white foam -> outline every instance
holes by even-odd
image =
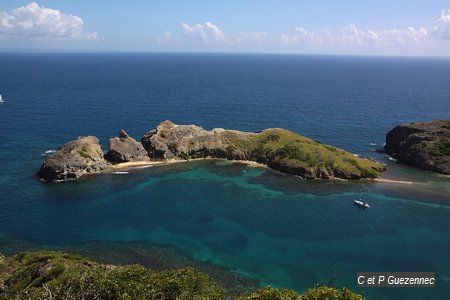
[[[46,156],[52,154],[56,152],[56,150],[50,149],[52,150],[48,150],[43,153],[42,156]]]
[[[398,160],[388,155],[385,156],[387,156],[389,160],[396,162],[398,161]]]
[[[124,175],[129,174],[129,172],[121,171],[116,171],[118,172],[113,172],[113,174],[120,175]]]

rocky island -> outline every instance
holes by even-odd
[[[209,158],[256,162],[265,165],[274,170],[296,175],[308,179],[330,179],[335,178],[356,180],[366,178],[377,178],[386,167],[370,159],[357,156],[341,149],[317,142],[289,130],[278,128],[272,128],[257,132],[247,132],[217,128],[208,131],[198,126],[192,125],[178,125],[165,120],[154,129],[145,134],[139,142],[129,136],[125,131],[121,130],[119,137],[110,139],[108,154],[103,155],[99,140],[94,136],[81,137],[62,146],[57,151],[46,158],[38,174],[39,178],[45,181],[58,182],[72,180],[88,174],[107,172],[113,169],[115,164],[134,162],[149,163],[162,162],[170,160],[187,161],[193,159],[204,159]]]
[[[386,144],[382,151],[397,159],[399,163],[408,165],[435,172],[450,175],[450,120],[436,120],[438,121],[421,122],[402,124],[397,126],[387,133],[386,140]]]
[[[108,162],[105,160],[102,148],[97,137],[91,136],[84,137],[80,137],[76,140],[70,141],[62,146],[54,153],[46,157],[38,173],[38,177],[46,181],[51,181],[56,182],[74,180],[86,174],[98,173],[106,170],[109,166]]]

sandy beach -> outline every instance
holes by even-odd
[[[267,165],[262,164],[254,161],[242,160],[233,160],[221,159],[206,157],[208,158],[199,158],[186,160],[182,159],[174,159],[154,161],[145,161],[127,162],[115,164],[111,166],[111,171],[113,172],[121,170],[125,170],[135,168],[135,167],[158,166],[173,164],[178,163],[185,163],[194,161],[207,160],[228,161],[226,162],[244,164],[249,166],[258,167],[268,168]]]
[[[131,162],[119,163],[111,166],[111,169],[114,171],[120,170],[131,169],[135,167],[155,166],[162,165],[167,165],[176,163],[189,162],[187,161],[189,160],[173,159],[169,159],[171,160],[151,161],[141,161]],[[194,159],[190,160],[189,161],[194,161]]]
[[[408,181],[394,180],[383,178],[377,178],[373,180],[375,181],[384,183],[401,184],[411,184],[409,185],[416,183],[414,182]]]
[[[270,168],[267,165],[253,161],[245,160],[227,160],[232,163],[237,163],[244,164],[248,166],[257,167]]]

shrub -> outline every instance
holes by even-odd
[[[158,272],[147,269],[140,265],[114,266],[100,264],[68,254],[56,252],[37,252],[20,254],[8,259],[9,271],[4,272],[0,268],[0,282],[4,281],[4,294],[0,293],[0,299],[48,299],[51,294],[52,299],[219,299],[224,295],[224,291],[220,288],[206,275],[191,268]]]
[[[338,289],[332,287],[322,286],[317,286],[309,290],[299,299],[304,300],[362,300],[364,299],[361,295],[357,294],[346,288]]]
[[[435,147],[435,151],[437,155],[442,156],[450,156],[450,138],[446,137],[442,137],[436,144]]]
[[[239,297],[235,300],[302,300],[301,296],[294,291],[288,289],[284,289],[280,290],[279,289],[275,289],[269,286],[270,287],[265,287],[254,292],[246,296]]]
[[[208,276],[191,268],[187,268],[157,272],[147,269],[140,265],[113,266],[97,263],[73,254],[57,252],[38,252],[34,253],[22,253],[6,259],[0,254],[0,299],[86,299],[163,299],[196,300],[219,299],[254,300],[360,300],[364,298],[346,288],[340,289],[322,286],[316,286],[302,295],[292,290],[286,289],[277,289],[270,287],[265,287],[245,295],[239,295],[235,297],[220,287]]]
[[[81,150],[78,151],[79,155],[85,158],[85,159],[89,159],[92,160],[92,157],[87,153],[87,149],[84,147],[82,147]]]

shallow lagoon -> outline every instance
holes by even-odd
[[[194,261],[205,261],[234,270],[264,284],[287,286],[301,290],[318,282],[325,283],[333,279],[335,285],[353,285],[357,271],[436,271],[439,277],[435,293],[449,292],[449,285],[444,279],[450,275],[448,233],[450,206],[393,196],[381,191],[386,184],[370,182],[308,182],[292,176],[278,174],[265,169],[214,161],[203,161],[161,167],[133,170],[127,175],[100,175],[74,183],[62,185],[40,185],[30,196],[24,190],[19,204],[9,200],[9,209],[2,210],[1,225],[10,238],[42,246],[75,248],[82,244],[94,241],[111,242],[108,251],[113,251],[117,242],[146,242],[151,245],[172,246]],[[429,291],[396,290],[366,289],[366,295],[388,295],[423,298]],[[355,207],[351,201],[360,195],[372,204],[371,210],[362,210]]]

